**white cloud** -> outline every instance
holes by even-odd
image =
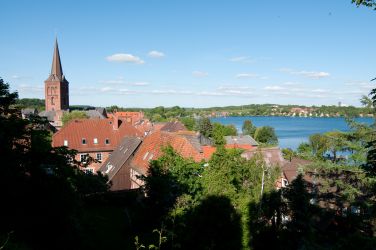
[[[232,62],[248,63],[252,63],[256,61],[256,60],[251,58],[247,56],[236,56],[238,57],[233,57],[228,60]]]
[[[200,78],[208,76],[208,73],[203,71],[193,71],[192,74],[195,78],[196,77]]]
[[[317,93],[326,93],[330,92],[330,90],[320,89],[313,89],[312,92]]]
[[[34,85],[24,84],[20,84],[19,86],[18,84],[18,88],[17,91],[22,92],[27,92],[40,93],[44,92],[44,86],[42,85]]]
[[[275,91],[285,90],[285,88],[277,85],[273,85],[275,86],[266,86],[264,89],[264,90]]]
[[[322,72],[324,71],[319,72],[313,71],[295,71],[297,72],[292,72],[292,74],[300,75],[310,78],[317,79],[327,77],[331,75],[327,72]]]
[[[130,85],[135,86],[147,86],[151,84],[147,82],[132,82],[134,83],[130,83]]]
[[[233,90],[253,90],[254,88],[247,86],[240,86],[228,85],[224,85],[226,86],[221,86],[217,89],[220,90],[224,91]]]
[[[110,56],[106,57],[107,61],[112,62],[124,62],[129,63],[142,64],[145,62],[140,58],[131,54],[118,53]]]
[[[120,79],[116,80],[109,80],[99,81],[100,83],[107,84],[124,84],[125,82],[124,80]]]
[[[290,86],[295,86],[300,85],[300,83],[294,82],[284,82],[283,85]]]
[[[235,76],[235,77],[240,79],[241,78],[254,78],[259,77],[259,75],[254,73],[240,73]]]
[[[164,53],[159,51],[153,50],[152,52],[151,50],[148,54],[149,57],[156,58],[160,58],[165,57],[165,54]]]
[[[295,75],[301,75],[308,78],[317,79],[328,77],[330,76],[330,73],[322,71],[308,71],[304,70],[298,71],[288,68],[280,68],[279,70],[280,72],[284,72],[289,73]]]

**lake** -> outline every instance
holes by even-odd
[[[295,117],[287,117],[261,116],[253,117],[250,116],[246,117],[225,117],[211,118],[211,122],[218,122],[225,125],[234,124],[240,133],[244,120],[251,120],[254,125],[258,127],[261,126],[269,126],[274,127],[279,141],[279,146],[282,148],[291,148],[295,150],[301,142],[308,142],[309,136],[315,133],[322,133],[335,130],[345,131],[349,131],[349,128],[344,118],[317,118]],[[373,118],[356,118],[356,121],[369,124],[373,123]]]

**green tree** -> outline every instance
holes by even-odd
[[[63,125],[65,125],[70,121],[76,119],[86,119],[90,117],[83,111],[79,111],[75,110],[71,112],[65,112],[63,115],[62,119]]]
[[[285,159],[290,161],[291,162],[293,157],[295,156],[295,152],[290,148],[285,148],[281,150],[283,151],[282,152],[283,156]]]
[[[196,125],[196,120],[194,118],[190,117],[182,117],[184,118],[180,118],[180,120],[188,130],[193,131],[195,129]]]
[[[358,6],[362,5],[364,6],[374,8],[372,9],[376,10],[376,2],[373,0],[352,0],[352,3],[354,3]]]
[[[242,133],[245,135],[249,135],[253,137],[254,137],[255,132],[256,130],[256,126],[254,126],[251,120],[245,120],[243,123],[242,129]]]
[[[81,164],[74,160],[75,151],[71,151],[64,147],[60,148],[52,148],[48,136],[48,132],[44,131],[44,124],[42,119],[35,119],[25,120],[21,118],[20,110],[12,105],[17,101],[17,92],[9,93],[9,87],[0,77],[0,156],[2,160],[0,180],[0,194],[2,198],[0,218],[0,233],[13,231],[12,240],[22,242],[32,249],[66,249],[74,245],[79,247],[80,210],[83,196],[95,192],[103,192],[107,190],[107,180],[100,175],[88,175],[80,170]]]
[[[205,117],[198,120],[197,128],[200,133],[206,137],[211,137],[212,135],[213,127],[211,123],[209,118]]]
[[[314,134],[309,137],[309,143],[312,150],[313,155],[314,155],[318,158],[323,159],[324,155],[323,157],[324,153],[328,150],[328,144],[327,137],[326,137],[321,134],[317,133],[318,134]]]
[[[278,144],[278,139],[275,132],[274,128],[273,128],[269,126],[264,126],[262,127],[258,127],[255,132],[254,136],[256,141],[268,145],[274,145]]]

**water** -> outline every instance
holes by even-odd
[[[335,130],[345,131],[349,131],[349,128],[344,118],[316,118],[294,117],[264,117],[259,116],[255,117],[227,117],[211,118],[211,122],[218,122],[225,125],[234,124],[240,133],[244,120],[251,120],[254,125],[258,127],[261,126],[269,126],[274,127],[279,141],[279,146],[282,148],[291,148],[295,150],[301,142],[307,142],[310,135],[317,133],[322,133]],[[357,118],[355,121],[370,124],[374,122],[373,118]]]

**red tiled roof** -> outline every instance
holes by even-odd
[[[64,141],[67,140],[69,149],[74,149],[80,152],[110,151],[114,150],[124,136],[143,136],[143,134],[131,125],[125,122],[121,122],[118,129],[114,129],[114,119],[79,119],[77,120],[73,120],[60,129],[61,130],[54,134],[52,138],[52,145],[55,147],[64,146]],[[86,138],[86,144],[82,144],[82,139]],[[104,143],[106,139],[109,139],[109,144]],[[97,143],[94,143],[94,138],[97,138]]]
[[[208,160],[210,159],[212,155],[216,152],[216,147],[207,145],[206,146],[202,146],[203,154],[205,159]]]
[[[234,148],[248,150],[255,148],[257,147],[255,146],[254,146],[247,144],[226,144],[225,147],[228,148]]]
[[[198,162],[204,159],[203,154],[200,153],[185,136],[180,135],[176,133],[172,133],[163,131],[156,131],[145,138],[143,142],[137,151],[131,163],[132,167],[136,168],[144,174],[147,172],[149,165],[149,161],[156,159],[162,155],[162,148],[169,145],[173,147],[175,151],[181,155],[186,158],[191,158],[197,162]]]

